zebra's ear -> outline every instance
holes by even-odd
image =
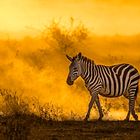
[[[66,55],[66,56],[68,59],[69,60],[72,62],[73,60],[70,56]]]
[[[80,60],[82,56],[82,55],[81,51],[77,56],[78,60]]]

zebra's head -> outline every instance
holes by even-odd
[[[67,84],[69,85],[73,85],[74,82],[81,74],[82,73],[80,61],[82,56],[82,54],[80,53],[74,57],[73,58],[67,55],[66,56],[68,59],[69,61],[70,59],[71,63],[69,67],[69,73],[67,79]]]

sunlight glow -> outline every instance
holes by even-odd
[[[72,0],[59,0],[59,2],[56,0],[29,0],[31,1],[25,0],[6,0],[4,1],[0,1],[0,21],[1,19],[0,27],[0,31],[21,31],[26,29],[26,27],[30,27],[38,29],[40,29],[44,26],[48,24],[51,20],[55,19],[59,20],[60,18],[62,22],[68,21],[67,20],[71,17],[72,17],[77,20],[82,22],[88,27],[96,34],[102,35],[109,34],[109,35],[116,34],[124,34],[128,35],[133,34],[138,34],[140,31],[140,2],[137,0],[132,1],[128,0],[127,1],[123,0],[116,0],[112,1],[108,0],[98,0],[100,1],[94,0],[81,0],[83,1],[77,0],[78,1]]]

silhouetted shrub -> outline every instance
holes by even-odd
[[[2,96],[2,100],[3,100],[2,104],[0,108],[1,108],[1,112],[3,116],[10,116],[18,114],[29,114],[30,112],[28,100],[27,102],[22,96],[22,94],[18,95],[16,91],[13,91],[9,89],[2,89],[1,88],[0,93]]]
[[[38,98],[34,97],[33,98],[34,113],[36,114],[43,119],[56,121],[60,120],[64,120],[65,119],[65,115],[64,115],[62,107],[57,106],[52,104],[53,103],[47,103],[42,105],[39,100]]]
[[[77,24],[79,25],[74,26],[74,20],[72,17],[70,20],[70,25],[69,27],[63,26],[60,24],[60,22],[53,21],[52,24],[43,31],[43,36],[44,40],[48,43],[46,44],[50,43],[50,46],[54,47],[56,49],[60,50],[61,53],[69,53],[73,54],[73,51],[74,53],[77,49],[77,45],[78,47],[82,42],[83,41],[87,38],[88,34],[87,27],[86,29],[82,23]],[[55,45],[55,47],[53,46],[52,45],[52,41]]]

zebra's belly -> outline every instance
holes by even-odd
[[[113,98],[114,97],[118,97],[123,95],[121,94],[122,95],[117,95],[107,94],[99,93],[101,96]]]
[[[113,91],[109,91],[109,89],[107,88],[102,87],[99,92],[100,95],[106,97],[118,97],[122,95],[123,93],[122,94],[118,93],[117,94]]]

